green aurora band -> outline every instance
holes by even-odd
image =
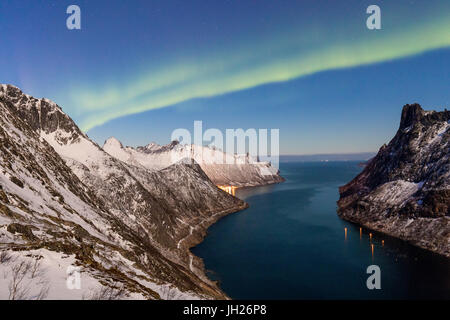
[[[212,97],[267,84],[288,81],[323,71],[367,65],[407,57],[450,46],[450,10],[445,9],[426,19],[405,23],[395,22],[394,27],[384,28],[389,22],[383,24],[382,30],[369,31],[359,21],[358,31],[353,33],[343,27],[332,30],[315,28],[300,32],[283,33],[283,37],[269,36],[263,41],[259,40],[251,45],[244,43],[231,49],[216,50],[211,54],[165,65],[143,75],[135,76],[133,81],[123,84],[111,84],[102,88],[89,88],[78,87],[70,92],[71,105],[76,106],[77,114],[81,116],[81,129],[87,131],[113,119],[154,109],[171,106],[191,99]],[[314,40],[308,39],[308,34],[313,35]],[[345,33],[345,37],[337,36]]]

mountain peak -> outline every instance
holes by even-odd
[[[105,141],[104,146],[117,147],[121,149],[123,148],[123,146],[121,142],[117,139],[114,137],[110,137]]]
[[[1,89],[3,90],[0,90],[4,92],[13,91],[17,91],[15,92],[19,91],[21,93],[23,92],[16,86],[9,84],[1,84]]]
[[[403,106],[401,118],[400,129],[390,142],[382,147],[378,153],[365,167],[363,171],[350,182],[344,186],[339,188],[340,196],[338,203],[340,216],[350,221],[359,223],[373,230],[380,231],[405,240],[411,241],[419,246],[450,257],[450,248],[448,244],[448,218],[450,214],[450,177],[447,172],[450,167],[450,150],[448,146],[450,135],[450,111],[424,111],[419,104],[412,104]]]
[[[425,114],[424,110],[422,108],[419,104],[415,103],[413,104],[407,104],[403,107],[402,112],[400,124],[400,129],[404,129],[413,125],[422,119],[422,118]]]
[[[137,151],[145,153],[153,153],[157,152],[159,153],[169,151],[171,150],[178,145],[179,145],[179,141],[175,140],[166,145],[160,145],[154,142],[152,142],[143,147],[139,145],[136,149]]]
[[[144,148],[148,150],[154,150],[160,148],[160,145],[152,141],[151,143],[147,144]]]
[[[6,84],[0,84],[0,97],[7,101],[7,107],[30,126],[34,130],[38,132],[42,131],[48,134],[56,132],[56,131],[61,132],[70,133],[70,138],[67,138],[67,134],[64,134],[65,138],[61,142],[65,143],[70,140],[72,141],[83,134],[78,127],[68,115],[64,113],[62,109],[54,102],[46,98],[39,99],[24,93],[17,86]]]

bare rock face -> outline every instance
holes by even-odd
[[[38,99],[24,93],[17,87],[9,85],[1,85],[0,91],[5,99],[4,103],[15,110],[15,114],[27,123],[34,131],[43,131],[47,133],[53,132],[59,129],[71,134],[71,139],[75,139],[83,134],[69,116],[67,116],[57,104],[47,99]]]
[[[353,180],[339,189],[340,195],[338,214],[342,218],[411,242],[416,245],[450,257],[450,148],[449,144],[450,130],[450,111],[437,112],[433,111],[425,111],[417,104],[403,106],[399,130],[388,145],[383,145],[376,156],[368,163],[363,171]]]
[[[83,268],[83,274],[104,293],[119,292],[129,298],[161,299],[220,299],[227,298],[216,285],[205,277],[202,261],[190,252],[189,248],[201,241],[208,227],[222,216],[246,208],[247,204],[219,189],[197,164],[174,163],[161,170],[149,170],[142,166],[124,162],[111,156],[81,132],[74,122],[53,102],[28,96],[14,86],[0,85],[0,241],[0,251],[13,255],[15,260],[37,257],[50,265],[47,269],[66,274],[66,270],[60,271],[55,265],[67,265],[68,261]],[[59,298],[60,293],[50,292],[50,298]],[[0,263],[0,269],[11,267]],[[95,291],[91,296],[100,297]],[[83,298],[73,296],[67,298]]]

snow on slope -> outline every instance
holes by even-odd
[[[39,250],[15,251],[4,251],[4,260],[0,265],[0,298],[4,299],[25,300],[47,299],[56,300],[87,299],[93,294],[102,289],[103,285],[88,272],[84,272],[80,268],[80,283],[83,285],[78,289],[75,287],[68,288],[67,283],[70,279],[67,270],[76,265],[75,255],[68,255],[58,252],[50,251],[46,249],[37,249]],[[16,291],[14,297],[10,289],[13,273],[16,273],[21,282]],[[25,273],[22,278],[19,271],[24,272],[31,265],[30,271]],[[134,299],[144,298],[140,295],[134,295]]]
[[[114,157],[129,164],[140,166],[150,170],[160,170],[180,161],[188,163],[192,160],[199,164],[208,177],[217,185],[250,186],[263,185],[273,183],[282,182],[283,178],[279,176],[279,171],[268,162],[261,162],[248,155],[229,154],[222,151],[205,146],[189,145],[182,145],[175,141],[165,146],[160,146],[154,143],[152,143],[144,147],[139,147],[135,149],[131,147],[124,147],[116,138],[112,137],[105,142],[103,149]]]
[[[450,257],[450,149],[449,145],[450,135],[450,111],[446,110],[440,112],[432,111],[425,111],[417,104],[403,106],[399,130],[388,145],[383,145],[376,156],[370,161],[361,173],[345,186],[340,187],[339,214],[342,218],[359,223],[368,227],[408,241],[421,247]]]
[[[245,208],[245,203],[218,189],[196,165],[176,164],[156,172],[137,166],[127,164],[109,155],[80,131],[74,122],[54,103],[45,99],[36,99],[23,93],[14,86],[0,86],[1,131],[0,147],[4,147],[0,179],[0,238],[5,247],[16,250],[18,245],[24,250],[32,245],[66,253],[77,252],[77,262],[91,266],[87,270],[109,288],[114,286],[113,278],[127,285],[126,294],[132,297],[131,291],[137,292],[146,298],[222,298],[226,297],[203,273],[201,262],[188,251],[189,246],[199,241],[208,226],[222,215]],[[197,226],[195,234],[189,233],[193,225]],[[182,247],[176,246],[184,238]],[[193,259],[197,267],[191,268]],[[33,219],[27,216],[31,211]],[[22,148],[28,152],[19,152]]]
[[[46,269],[46,283],[48,279],[48,298],[60,294],[59,298],[80,298],[80,291],[68,289],[60,272],[65,265],[75,263],[73,257],[76,252],[78,264],[82,265],[89,258],[94,258],[101,264],[110,263],[107,257],[116,246],[121,245],[124,251],[133,246],[114,231],[110,221],[105,217],[108,213],[99,208],[99,203],[86,192],[87,188],[75,177],[49,145],[40,141],[39,137],[29,126],[14,115],[13,111],[0,99],[0,223],[1,255],[10,255],[10,260],[6,261],[0,257],[0,267],[3,284],[0,299],[11,298],[11,284],[14,278],[14,272],[23,266],[22,262],[26,257],[35,255],[35,248],[39,248],[42,256],[39,260]],[[32,277],[22,272],[26,279],[22,282],[21,299],[36,299],[37,281],[44,280]],[[91,283],[94,276],[100,279],[107,277],[107,272],[100,272],[98,268],[86,267],[83,278],[84,285]],[[93,281],[97,284],[95,290],[105,286]],[[82,252],[89,247],[90,253]],[[71,260],[64,256],[72,256]],[[54,250],[50,254],[48,249]]]
[[[164,210],[166,203],[162,203],[145,188],[134,176],[147,176],[143,169],[133,168],[110,156],[84,135],[73,122],[56,104],[44,99],[38,99],[25,95],[18,89],[12,86],[0,86],[0,253],[9,252],[15,260],[14,264],[2,262],[0,268],[5,274],[8,285],[12,279],[10,271],[20,265],[21,260],[37,255],[48,270],[48,278],[52,279],[47,298],[78,299],[82,293],[78,291],[66,291],[64,276],[59,273],[68,264],[76,263],[83,268],[84,283],[88,288],[94,286],[91,298],[99,298],[103,288],[117,289],[119,285],[125,288],[122,298],[171,299],[199,299],[225,297],[214,284],[203,281],[184,267],[166,258],[163,244],[151,242],[155,230],[169,238],[183,231],[170,224],[171,216],[177,212],[170,209]],[[230,204],[242,204],[211,184],[209,189],[223,198],[217,200],[223,202],[220,210]],[[177,231],[172,235],[164,229],[164,225]],[[189,175],[196,171],[188,167],[184,170]],[[37,298],[35,293],[29,292],[26,298]],[[214,202],[206,209],[214,211]],[[198,181],[192,180],[194,189]],[[2,291],[0,298],[7,299]]]

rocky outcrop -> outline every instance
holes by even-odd
[[[83,267],[84,274],[100,287],[121,287],[129,298],[164,299],[222,299],[227,298],[216,285],[205,277],[202,261],[190,253],[189,248],[201,241],[208,227],[222,216],[246,208],[247,204],[219,189],[195,163],[174,163],[161,170],[149,170],[142,166],[123,162],[111,156],[81,132],[74,122],[54,103],[45,99],[37,99],[22,93],[17,87],[6,85],[0,85],[0,239],[2,252],[22,252],[25,257],[43,256],[51,258],[48,263],[64,265],[63,259],[73,260],[76,265]],[[56,256],[52,252],[63,253]]]
[[[395,136],[387,145],[383,145],[376,156],[369,162],[358,176],[346,185],[339,188],[340,196],[338,214],[342,218],[408,241],[416,245],[450,257],[450,148],[449,144],[450,130],[450,111],[437,112],[433,111],[425,111],[417,104],[403,106],[400,126]]]

